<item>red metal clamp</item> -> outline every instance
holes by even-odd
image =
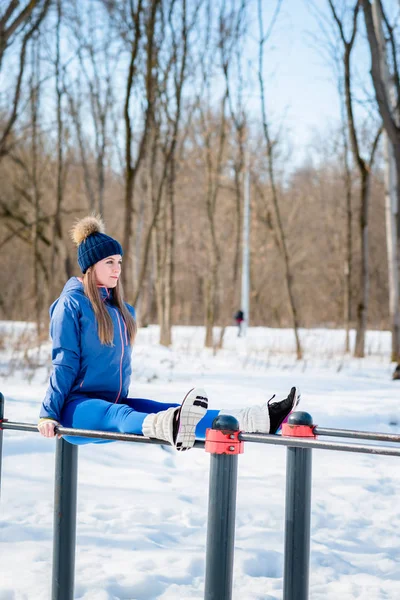
[[[292,425],[288,423],[284,423],[282,426],[282,436],[289,437],[311,437],[315,439],[318,437],[314,433],[314,429],[317,425]]]
[[[244,442],[239,439],[239,431],[225,431],[208,428],[206,431],[205,451],[214,454],[222,454],[231,455],[242,454],[244,451]]]

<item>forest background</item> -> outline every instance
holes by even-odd
[[[0,247],[1,257],[0,320],[35,321],[39,339],[47,339],[48,308],[70,276],[79,275],[75,251],[68,233],[75,220],[92,212],[103,214],[108,233],[124,243],[124,298],[136,306],[140,325],[159,323],[161,344],[170,345],[173,325],[205,325],[205,345],[217,347],[241,302],[242,230],[246,177],[250,182],[250,325],[294,328],[297,356],[303,356],[298,327],[341,327],[347,332],[344,350],[350,350],[348,331],[356,328],[355,356],[364,356],[366,328],[392,330],[392,359],[399,362],[398,226],[396,165],[400,165],[398,54],[400,5],[397,1],[341,0],[105,0],[1,0],[0,7]],[[290,14],[298,9],[312,15],[313,28],[303,32],[305,42],[335,93],[330,99],[333,117],[326,119],[326,97],[316,95],[309,109],[321,118],[308,134],[291,105],[278,102],[275,73],[288,60],[278,42],[290,34]],[[311,70],[299,85],[313,86]],[[222,327],[218,341],[212,336],[215,325]]]

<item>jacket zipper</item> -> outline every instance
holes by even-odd
[[[118,309],[113,309],[116,311],[119,328],[121,344],[121,348],[120,369],[120,388],[116,399],[114,403],[117,403],[120,397],[120,396],[122,389],[122,363],[124,355],[124,343],[121,325],[119,312]]]
[[[98,288],[104,288],[105,290],[106,295],[105,297],[101,297],[101,299],[103,303],[110,298],[110,293],[107,287],[103,286],[98,286]]]

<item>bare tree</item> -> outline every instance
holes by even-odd
[[[93,127],[93,135],[88,135],[84,144],[79,102],[76,104],[69,93],[69,102],[77,133],[80,149],[85,178],[85,185],[91,210],[95,210],[101,214],[104,212],[105,164],[108,139],[108,128],[113,100],[113,89],[116,83],[113,75],[117,70],[118,57],[113,56],[112,30],[110,22],[100,18],[98,7],[91,5],[86,17],[87,25],[83,24],[82,7],[80,3],[75,3],[72,21],[72,27],[76,41],[79,66],[79,74],[82,74],[86,85],[90,116]],[[90,146],[89,138],[94,138],[95,184],[91,184],[86,146]],[[101,29],[100,36],[96,34],[96,27]]]
[[[64,94],[63,77],[63,68],[61,52],[61,31],[63,15],[62,10],[62,0],[57,0],[57,18],[55,35],[56,39],[55,78],[56,111],[57,133],[57,169],[56,192],[56,204],[53,223],[52,242],[53,250],[51,255],[50,268],[50,275],[51,287],[50,294],[53,299],[55,294],[56,278],[56,272],[60,267],[64,274],[64,278],[67,279],[72,276],[72,267],[64,237],[62,216],[65,180],[67,165],[65,158],[65,145],[63,111],[63,98]]]
[[[232,158],[234,177],[234,213],[235,217],[234,228],[234,248],[232,266],[232,287],[234,293],[229,294],[230,299],[229,322],[239,303],[238,297],[240,292],[239,279],[240,269],[239,265],[242,233],[242,208],[244,192],[245,147],[249,145],[246,114],[243,97],[244,87],[242,65],[243,43],[246,31],[246,0],[241,0],[237,11],[233,10],[234,2],[229,17],[225,22],[221,22],[220,27],[232,31],[231,37],[221,37],[220,44],[221,63],[225,81],[230,118],[234,135],[232,153]],[[221,326],[219,347],[222,348],[225,326]],[[235,65],[236,73],[231,75]],[[249,156],[249,149],[246,154]]]
[[[155,43],[156,20],[161,0],[150,0],[146,12],[143,0],[138,0],[136,11],[131,3],[130,15],[134,31],[134,37],[130,44],[130,59],[127,78],[124,108],[125,134],[125,201],[124,234],[123,242],[128,261],[132,253],[133,215],[134,211],[134,187],[139,168],[144,157],[154,110],[154,75],[153,71]],[[140,138],[137,143],[136,158],[133,157],[133,133],[132,118],[130,112],[131,99],[138,72],[138,66],[140,43],[144,28],[145,33],[146,53],[144,80],[145,92],[145,108],[144,123]],[[125,283],[128,298],[133,298],[133,268],[132,264],[125,271]]]
[[[329,5],[335,22],[337,26],[344,50],[343,56],[344,72],[344,88],[348,128],[354,162],[357,166],[360,177],[360,228],[361,250],[361,263],[360,274],[361,280],[360,293],[357,305],[357,319],[356,338],[354,356],[363,358],[365,350],[365,337],[367,325],[369,296],[369,213],[371,169],[382,128],[379,128],[372,145],[369,161],[367,162],[361,155],[360,147],[354,114],[351,78],[351,56],[357,32],[357,22],[360,5],[358,0],[355,2],[352,13],[352,26],[349,40],[346,39],[343,22],[340,18],[332,0],[328,0]]]
[[[167,143],[163,151],[164,172],[167,179],[162,236],[164,240],[163,258],[161,260],[160,227],[156,228],[157,242],[157,301],[160,330],[160,343],[167,346],[171,344],[172,338],[171,333],[175,259],[176,220],[175,193],[176,175],[177,165],[176,156],[179,131],[183,111],[182,107],[183,89],[188,77],[187,67],[189,47],[189,38],[197,19],[202,0],[194,4],[194,9],[189,19],[186,0],[177,3],[171,2],[167,20],[171,42],[171,48],[165,73],[163,86],[164,92],[160,99],[168,126],[166,131]],[[174,4],[180,12],[180,18],[176,27],[174,20]],[[172,81],[172,98],[169,93],[169,77]]]
[[[205,49],[201,61],[202,88],[198,96],[198,111],[200,120],[202,140],[204,145],[204,156],[206,181],[205,186],[205,204],[207,220],[209,230],[208,261],[207,271],[205,279],[205,347],[214,347],[213,330],[217,314],[218,304],[219,274],[222,256],[217,229],[217,203],[221,187],[222,175],[225,164],[225,157],[227,126],[227,111],[228,93],[227,82],[225,78],[225,85],[218,112],[214,112],[211,106],[211,79],[213,75],[213,67],[215,59],[215,48],[212,42],[211,32],[212,24],[212,4],[209,0],[206,7],[207,23]],[[225,12],[225,3],[222,2],[218,15],[218,29],[217,46],[221,51],[221,67],[224,71],[223,63],[226,59],[224,51],[232,40],[232,32],[227,25],[227,18]]]
[[[31,17],[33,12],[42,5],[42,0],[31,0],[25,4],[23,8],[17,12],[20,3],[19,0],[10,0],[0,15],[0,71],[2,67],[3,56],[8,46],[12,44],[13,39],[18,32],[24,29]]]
[[[14,126],[18,117],[18,112],[21,95],[23,78],[25,68],[27,47],[29,42],[32,37],[38,30],[48,11],[51,0],[44,0],[42,3],[40,0],[29,2],[19,14],[15,16],[15,11],[18,7],[19,2],[15,0],[11,0],[7,8],[0,18],[0,71],[2,67],[4,55],[8,47],[12,44],[16,44],[19,40],[19,33],[22,37],[19,53],[19,62],[14,93],[9,116],[5,121],[0,136],[0,161],[10,150],[8,143]],[[38,6],[38,12],[34,11]]]
[[[348,132],[346,131],[345,118],[343,114],[342,118],[343,128],[343,155],[344,171],[346,220],[346,237],[344,267],[344,309],[345,343],[345,352],[350,353],[350,330],[352,319],[352,286],[353,264],[353,238],[352,227],[353,221],[352,198],[353,179],[349,159],[349,155]]]
[[[31,111],[32,133],[31,149],[32,165],[32,196],[34,204],[34,224],[32,229],[33,259],[34,285],[33,293],[35,300],[35,318],[38,338],[40,339],[42,328],[42,320],[43,298],[44,296],[41,282],[39,257],[40,255],[39,245],[40,241],[38,233],[40,225],[39,222],[41,214],[41,184],[38,169],[39,156],[38,141],[38,122],[40,91],[40,78],[39,41],[34,39],[32,45],[31,74],[30,82],[31,94]]]
[[[287,245],[284,226],[282,221],[277,188],[275,178],[275,167],[274,163],[275,155],[274,149],[275,143],[270,134],[270,128],[267,117],[266,100],[264,78],[264,47],[272,31],[275,22],[280,10],[282,0],[277,1],[276,9],[268,30],[264,32],[263,19],[262,0],[257,0],[259,29],[258,77],[260,90],[262,121],[263,130],[266,147],[269,180],[271,189],[271,197],[278,234],[279,243],[284,267],[286,285],[291,313],[296,345],[296,352],[298,361],[302,358],[302,349],[298,331],[299,327],[299,321],[297,305],[293,289],[293,275]]]
[[[95,187],[92,182],[89,153],[87,145],[87,140],[82,128],[82,101],[79,90],[80,88],[79,77],[77,86],[76,95],[74,95],[73,91],[66,81],[64,83],[64,92],[68,101],[69,111],[75,128],[80,156],[80,160],[83,173],[85,190],[89,209],[91,211],[98,210],[99,210],[98,204],[96,201]]]
[[[354,182],[354,175],[351,163],[351,150],[349,146],[349,132],[346,103],[345,77],[342,44],[342,39],[338,44],[337,24],[330,19],[330,14],[326,15],[318,4],[312,1],[310,6],[318,22],[322,35],[318,42],[318,51],[328,50],[328,62],[332,65],[337,82],[340,105],[341,126],[343,174],[345,205],[344,210],[346,217],[344,252],[343,302],[343,317],[345,332],[345,352],[350,352],[350,330],[352,326],[353,304],[353,213],[352,201]]]
[[[369,0],[359,0],[363,8],[371,57],[371,74],[378,106],[388,140],[386,144],[386,151],[387,161],[394,162],[395,166],[395,175],[391,164],[387,164],[386,168],[391,170],[392,175],[388,175],[387,192],[387,235],[389,270],[389,297],[391,318],[392,340],[392,359],[400,365],[400,320],[399,293],[400,278],[399,274],[400,266],[400,203],[400,129],[398,125],[399,119],[400,84],[396,48],[393,32],[386,17],[380,0],[375,0],[374,14]],[[381,21],[382,15],[388,31],[393,63],[393,73],[390,83],[387,70],[386,51],[381,30]]]
[[[396,166],[394,156],[393,145],[386,131],[384,131],[385,171],[386,232],[387,240],[389,298],[389,310],[391,319],[392,337],[392,361],[400,362],[400,306],[399,302],[400,286],[399,272],[400,268],[398,247],[397,240],[400,235],[398,231],[398,214]],[[380,49],[381,66],[384,85],[387,91],[387,95],[393,106],[393,113],[398,125],[400,121],[399,114],[399,106],[395,104],[400,95],[400,86],[397,56],[397,48],[394,33],[394,29],[390,24],[383,10],[383,6],[380,0],[376,0],[373,5],[373,12],[374,24]],[[386,46],[382,22],[384,21],[388,35],[393,68],[393,76],[390,75],[387,59]]]
[[[87,3],[53,1],[53,11],[28,42],[17,115],[5,144],[6,153],[0,163],[0,248],[6,259],[3,274],[9,284],[0,290],[0,311],[4,318],[40,319],[39,291],[44,292],[51,283],[55,295],[66,275],[65,262],[69,245],[65,233],[74,216],[104,202],[108,227],[118,235],[130,214],[130,255],[134,269],[127,265],[132,284],[129,300],[137,303],[139,319],[145,307],[147,322],[159,322],[161,343],[171,343],[171,324],[204,324],[206,290],[208,285],[209,323],[225,326],[232,318],[232,308],[238,301],[240,266],[240,223],[245,150],[249,150],[254,208],[252,223],[252,324],[291,327],[293,318],[288,291],[280,231],[271,192],[271,182],[265,132],[262,121],[249,123],[246,112],[247,98],[254,96],[245,67],[248,48],[247,15],[252,15],[247,0],[195,0],[160,0],[156,9],[151,0],[91,0]],[[343,324],[343,260],[346,235],[345,180],[356,181],[358,169],[351,157],[346,164],[343,160],[343,133],[330,122],[310,151],[321,159],[297,167],[284,152],[283,136],[275,137],[272,118],[268,111],[268,87],[265,79],[265,118],[272,159],[272,178],[288,258],[296,307],[304,326]],[[370,294],[369,325],[379,327],[388,323],[386,307],[387,282],[384,240],[383,179],[379,167],[370,182],[369,225]],[[2,60],[6,84],[0,117],[0,134],[4,131],[11,114],[23,38],[37,18],[45,3],[41,0],[26,23],[13,34]],[[126,157],[118,150],[127,145],[126,124],[127,77],[136,41],[128,109],[130,124],[130,165],[134,176],[130,204],[126,204],[127,178]],[[362,285],[353,272],[354,299]],[[359,140],[370,140],[369,132],[358,128]],[[359,246],[353,248],[354,265],[359,264]],[[139,35],[134,31],[132,14],[138,16]],[[218,343],[209,326],[209,345]],[[282,169],[290,162],[292,171],[282,176]],[[267,60],[268,41],[264,42],[264,65]],[[126,71],[124,80],[114,64]],[[98,19],[87,20],[94,10]],[[107,34],[97,36],[97,26]],[[53,226],[58,222],[61,239]]]

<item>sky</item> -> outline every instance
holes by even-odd
[[[317,30],[316,22],[310,11],[303,0],[283,0],[282,12],[273,41],[276,46],[276,70],[274,76],[273,94],[270,95],[271,108],[277,112],[281,108],[287,107],[288,126],[296,130],[298,138],[306,137],[310,129],[320,127],[322,122],[328,119],[339,119],[339,102],[330,69],[323,59],[311,45],[310,33]]]
[[[325,34],[321,29],[311,4],[321,13],[327,15],[329,24],[332,20],[327,0],[282,0],[281,10],[266,50],[265,65],[267,96],[267,106],[272,115],[273,122],[277,122],[289,132],[292,142],[300,152],[298,159],[304,158],[308,144],[316,131],[322,132],[327,130],[340,122],[340,104],[337,85],[337,78],[329,58],[326,41],[327,32],[332,31],[330,24]],[[369,50],[365,43],[362,11],[359,16],[359,40],[353,52],[354,59],[353,66],[355,77],[354,83],[362,82],[372,95],[369,72]],[[269,23],[275,2],[264,3],[264,28]],[[259,38],[256,10],[253,15],[254,36]],[[253,111],[259,111],[259,96],[255,94],[252,103]],[[356,100],[363,95],[361,91],[357,89]],[[336,6],[340,6],[341,2],[336,2]]]
[[[179,454],[166,447],[116,443],[79,447],[79,470],[75,583],[75,600],[203,600],[208,497],[209,457],[202,449]],[[299,409],[309,412],[320,427],[355,429],[399,434],[399,381],[391,381],[390,332],[367,332],[367,358],[357,360],[343,354],[344,330],[300,330],[306,358],[296,362],[293,331],[250,327],[247,338],[237,338],[236,327],[226,328],[224,348],[215,355],[203,347],[204,327],[173,327],[173,347],[159,347],[159,328],[153,325],[139,331],[134,350],[131,395],[178,402],[193,385],[206,388],[212,408],[238,408],[265,401],[274,393],[283,399],[293,384],[299,386],[303,395]],[[311,523],[310,588],[311,600],[394,600],[399,597],[400,565],[399,458],[313,449]],[[0,600],[49,600],[51,581],[54,460],[55,443],[34,433],[4,431],[0,524]],[[244,455],[239,455],[233,587],[233,600],[282,600],[286,449],[278,446],[245,443]],[[50,344],[43,344],[41,354],[31,348],[31,370],[15,368],[23,354],[12,348],[19,334],[27,336],[26,325],[0,322],[0,337],[5,343],[0,350],[0,389],[6,398],[5,417],[12,421],[35,423],[47,384]]]

